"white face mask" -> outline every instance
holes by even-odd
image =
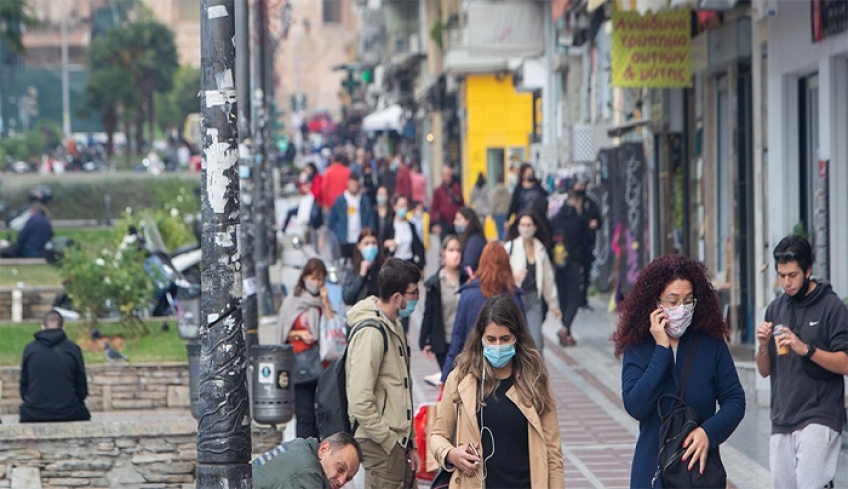
[[[673,338],[678,338],[682,337],[690,325],[694,314],[694,306],[689,308],[681,304],[680,306],[673,308],[663,307],[663,311],[668,319],[668,324],[665,329],[666,333]]]
[[[537,230],[536,226],[518,226],[518,232],[521,237],[526,240],[533,239]]]

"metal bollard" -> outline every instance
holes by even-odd
[[[199,415],[199,393],[200,371],[201,343],[192,341],[186,345],[188,357],[189,373],[189,386],[190,408],[193,418],[198,419]]]
[[[257,423],[274,425],[289,422],[294,416],[294,354],[291,345],[254,345],[251,349],[251,364],[252,394],[251,403],[252,417]]]
[[[12,322],[17,323],[22,322],[23,318],[23,294],[22,289],[18,288],[11,291],[12,301],[11,310]]]

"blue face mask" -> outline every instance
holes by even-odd
[[[408,300],[406,308],[399,311],[399,315],[402,317],[409,317],[414,311],[418,302],[418,298],[413,300]]]
[[[377,194],[376,199],[377,204],[381,205],[385,205],[386,204],[388,200],[387,196],[382,195],[378,195]]]
[[[510,360],[515,356],[515,342],[502,345],[487,345],[483,340],[483,350],[484,356],[494,368],[501,368],[507,365]]]
[[[364,260],[370,262],[374,262],[378,254],[378,249],[376,245],[368,245],[363,248],[362,252],[362,256]]]

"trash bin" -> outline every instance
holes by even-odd
[[[294,354],[291,345],[254,345],[251,349],[251,361],[252,395],[251,404],[253,420],[258,423],[275,425],[291,421],[294,414],[294,386],[293,382]]]
[[[199,414],[199,394],[200,372],[201,343],[197,342],[189,342],[186,346],[188,356],[189,374],[189,385],[190,407],[191,413],[194,418],[198,420]]]

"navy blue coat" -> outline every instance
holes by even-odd
[[[20,257],[43,257],[45,244],[53,238],[53,230],[50,220],[41,212],[34,212],[27,221],[18,236],[17,241],[20,247]]]
[[[460,297],[449,349],[443,368],[441,381],[445,382],[449,373],[453,370],[455,358],[464,348],[469,333],[473,328],[487,298],[483,294],[480,288],[479,279],[475,279],[460,287],[459,291]],[[526,313],[520,296],[524,293],[519,289],[513,286],[513,297],[522,313],[526,320]]]
[[[677,394],[678,382],[693,334],[691,327],[679,341],[676,363],[672,349],[658,346],[651,336],[639,345],[632,345],[624,350],[622,370],[622,397],[624,406],[628,413],[640,422],[640,432],[636,445],[631,468],[631,488],[645,489],[651,487],[651,481],[658,465],[660,419],[657,410],[657,401],[663,393]],[[709,438],[711,449],[715,448],[729,437],[740,423],[745,413],[745,394],[740,383],[734,363],[726,343],[704,335],[698,345],[695,360],[683,398],[705,420],[701,426]],[[672,402],[669,398],[662,409],[668,412]],[[716,412],[716,401],[722,408]],[[661,480],[657,480],[657,487],[661,487]]]
[[[460,266],[464,271],[468,266],[474,273],[477,270],[483,250],[487,242],[484,236],[477,234],[469,236],[462,252],[462,257]]]
[[[336,236],[341,244],[350,244],[347,239],[348,223],[347,204],[344,192],[336,200],[329,213],[327,226]],[[374,229],[373,217],[374,215],[370,199],[367,195],[360,193],[360,206],[361,228],[369,228]]]

